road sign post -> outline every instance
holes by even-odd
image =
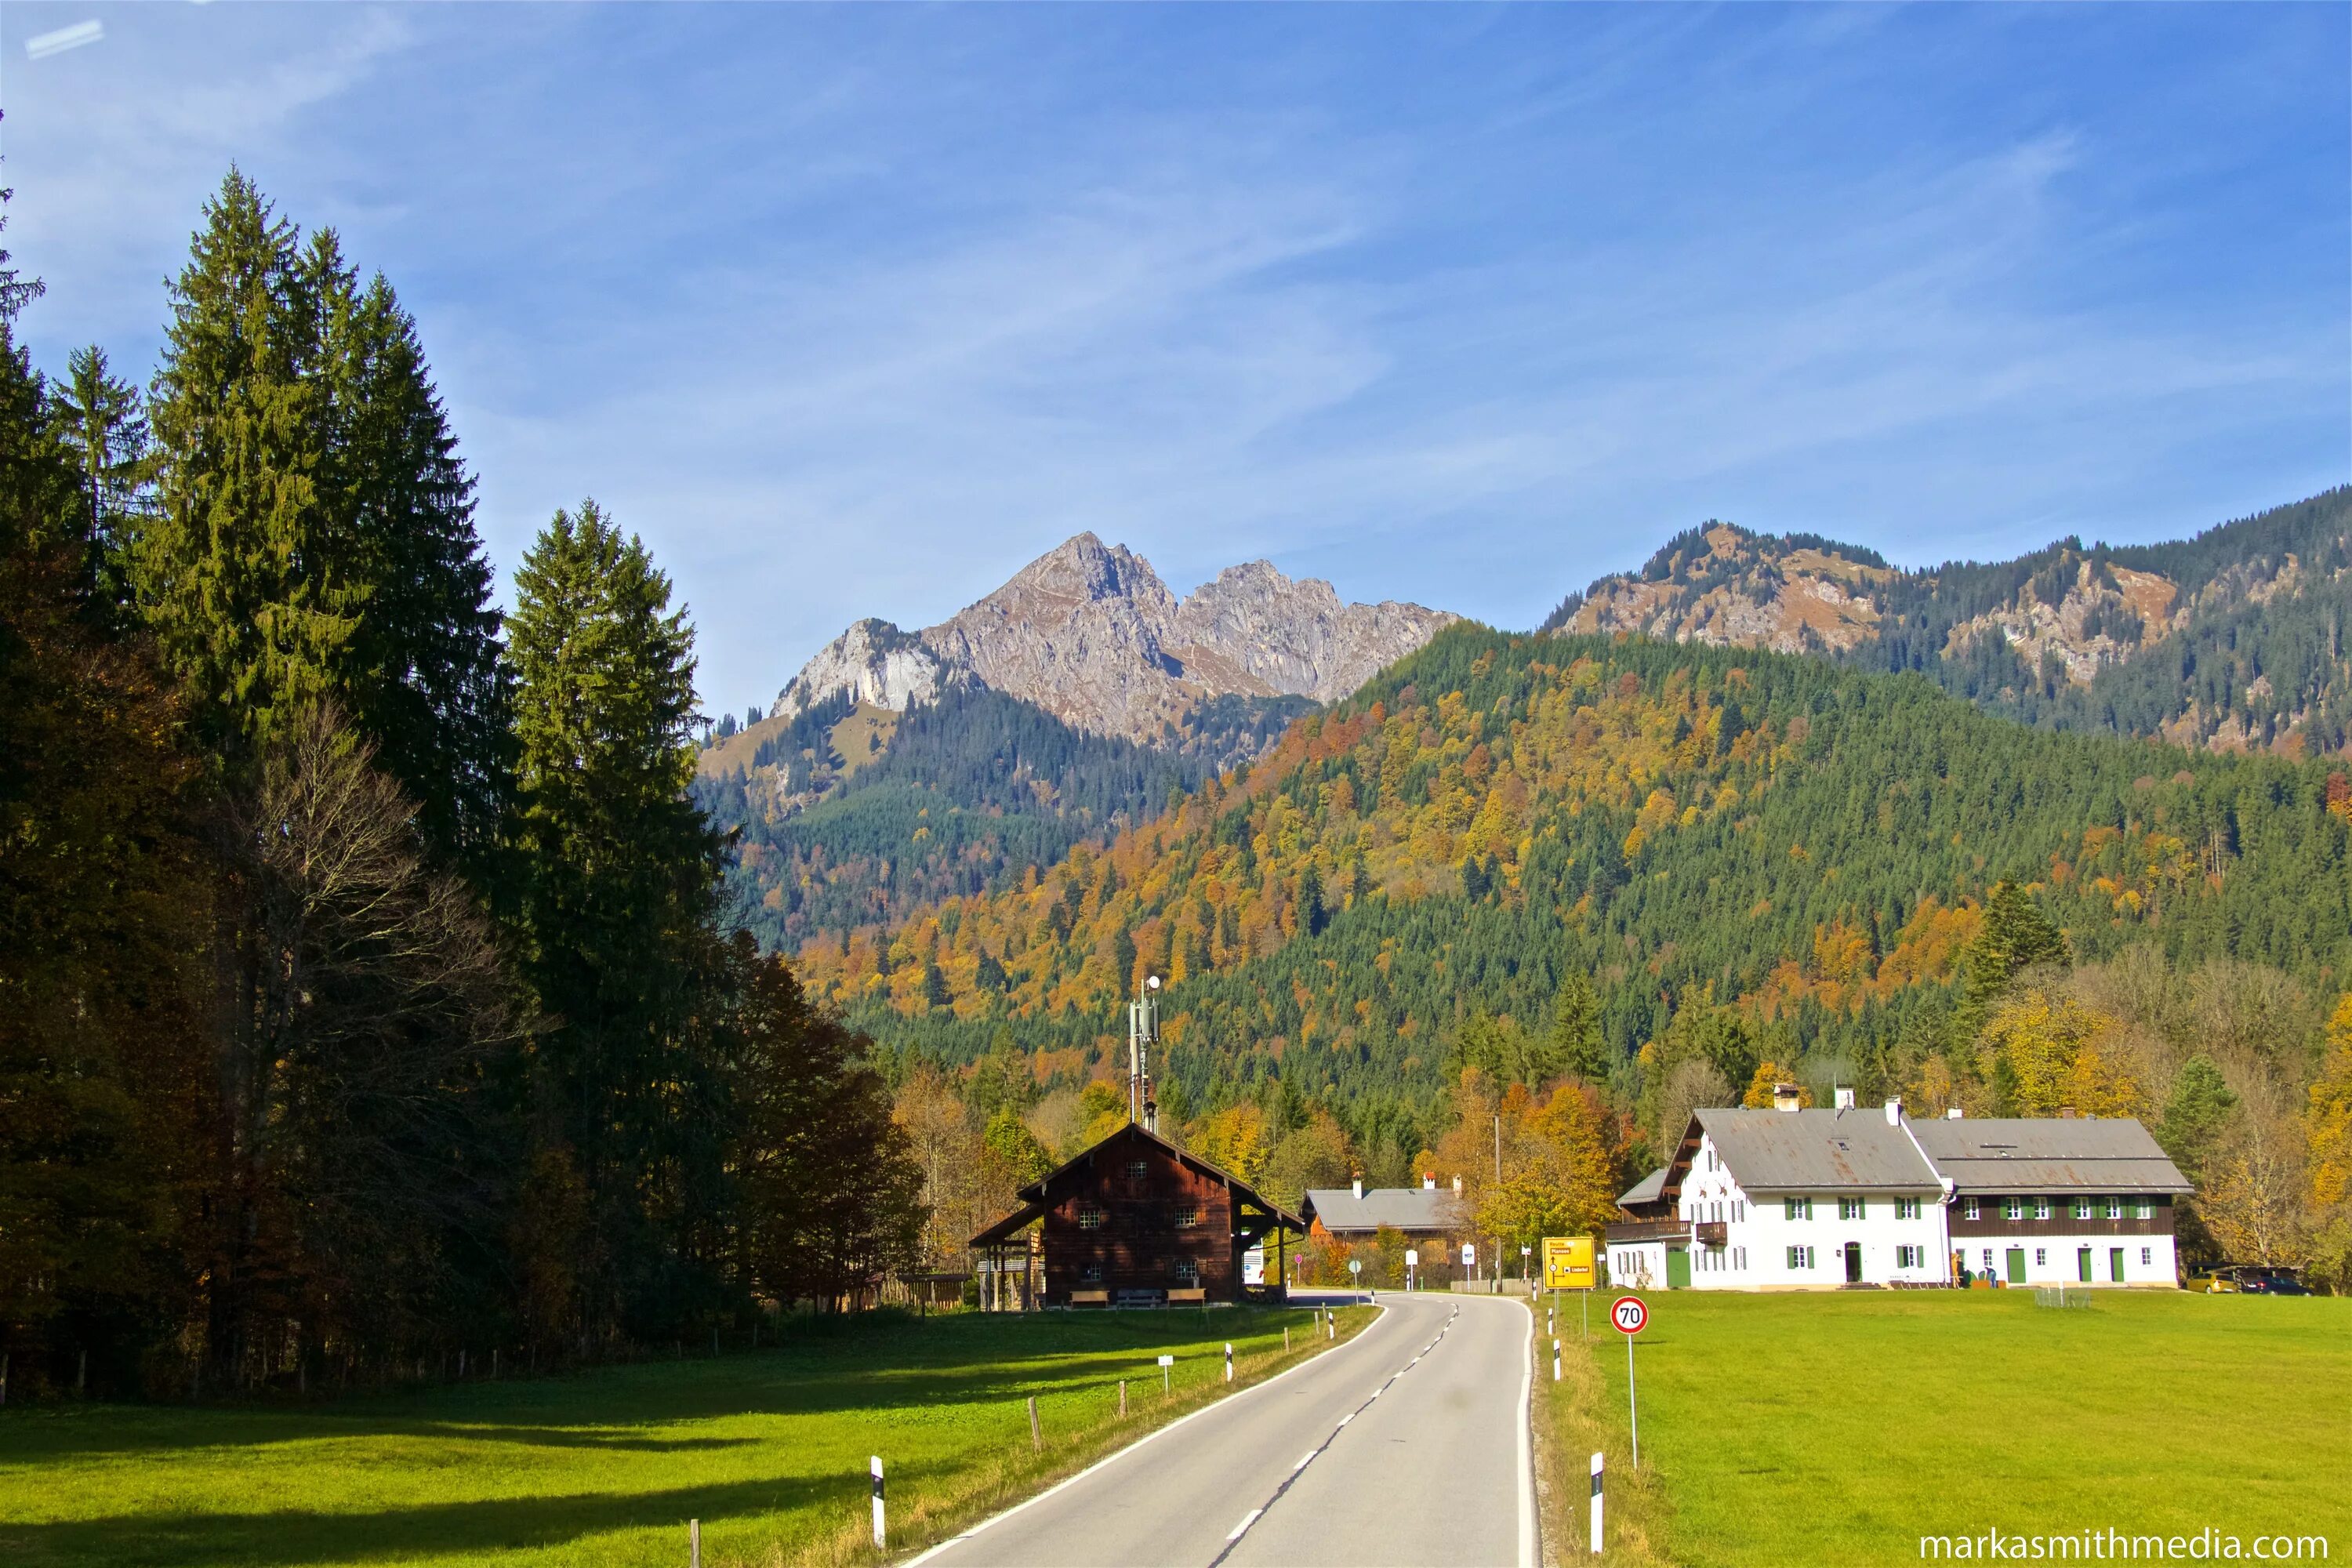
[[[1175,1359],[1172,1354],[1162,1354],[1158,1357],[1158,1363],[1163,1373],[1163,1394],[1171,1393],[1171,1372]]]
[[[1631,1433],[1632,1463],[1634,1470],[1639,1469],[1638,1423],[1638,1402],[1635,1384],[1634,1340],[1647,1323],[1647,1307],[1639,1297],[1628,1295],[1616,1299],[1612,1307],[1612,1324],[1625,1336],[1628,1351],[1629,1415]]]
[[[1418,1249],[1408,1248],[1403,1256],[1407,1272],[1406,1288],[1409,1292],[1415,1288],[1415,1279],[1418,1263]]]
[[[872,1502],[871,1506],[874,1545],[878,1549],[884,1548],[886,1543],[885,1487],[883,1461],[878,1455],[870,1457],[870,1470]]]
[[[1348,1265],[1351,1277],[1351,1285],[1360,1286],[1362,1266],[1360,1259],[1350,1258]]]

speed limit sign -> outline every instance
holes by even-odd
[[[1614,1327],[1621,1332],[1629,1336],[1639,1333],[1646,1325],[1647,1310],[1644,1302],[1638,1297],[1629,1295],[1617,1298],[1612,1308],[1612,1321]]]

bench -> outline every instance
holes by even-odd
[[[1170,1289],[1166,1293],[1166,1298],[1170,1304],[1185,1303],[1205,1303],[1205,1289],[1200,1287]]]
[[[1108,1305],[1109,1300],[1108,1289],[1073,1289],[1069,1295],[1070,1305]]]

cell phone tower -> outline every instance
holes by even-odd
[[[1129,1079],[1129,1118],[1156,1134],[1157,1109],[1150,1073],[1150,1052],[1157,1040],[1157,994],[1161,984],[1158,974],[1148,975],[1129,1007],[1130,1074]]]

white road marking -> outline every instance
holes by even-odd
[[[1303,1469],[1316,1456],[1317,1450],[1310,1450],[1299,1458],[1294,1466],[1294,1472],[1299,1469]]]
[[[1242,1520],[1226,1538],[1229,1543],[1239,1540],[1250,1527],[1262,1514],[1263,1509],[1253,1509]]]

